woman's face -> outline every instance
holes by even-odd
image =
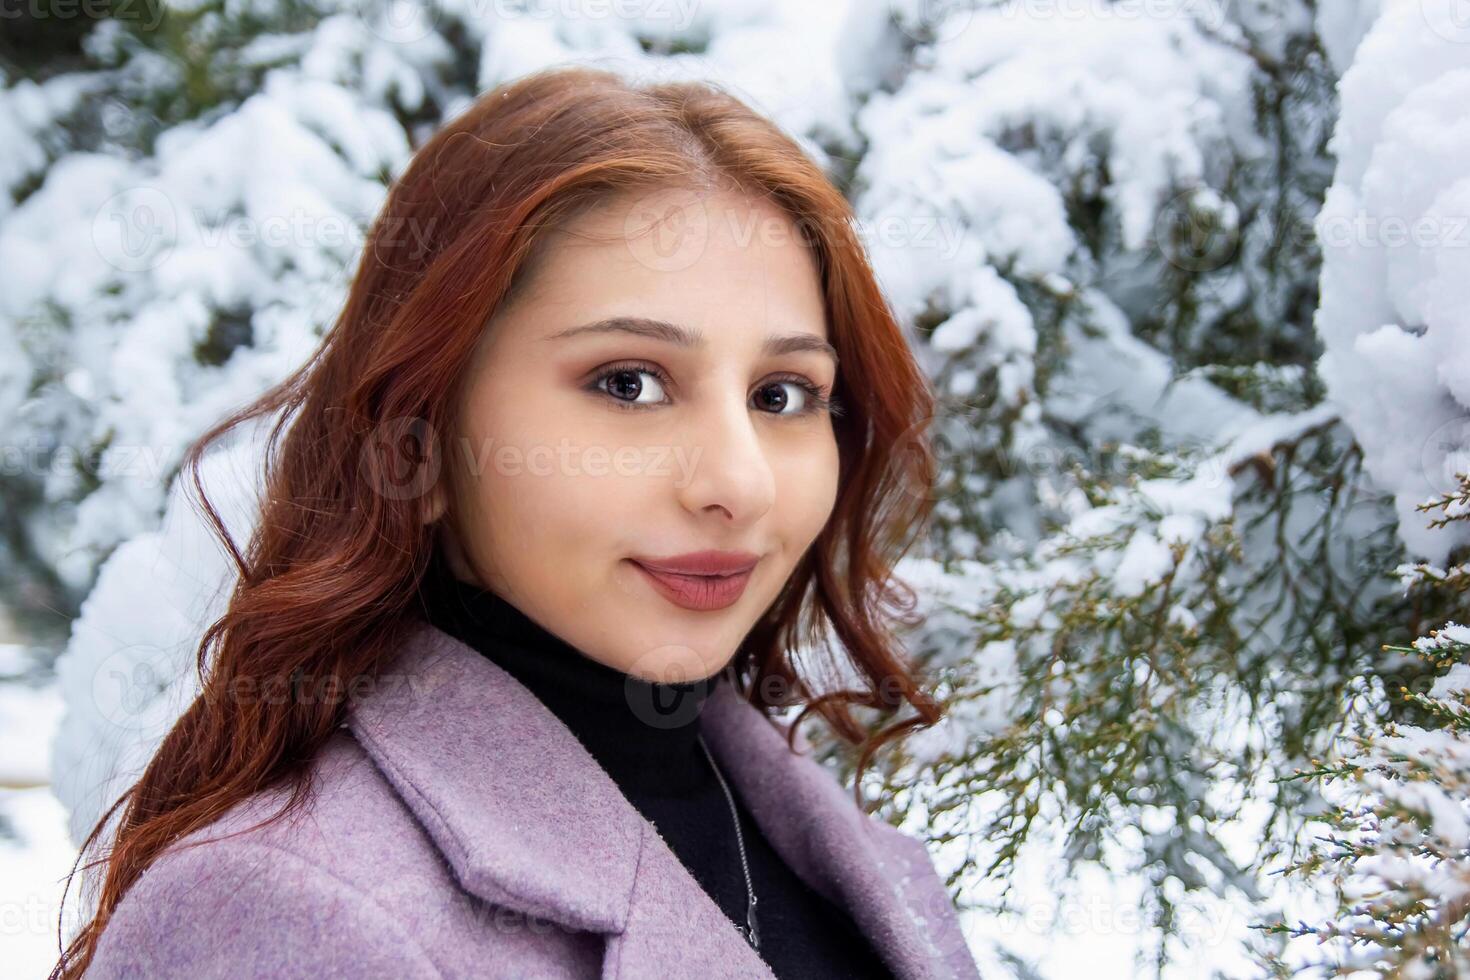
[[[458,577],[488,587],[590,657],[644,679],[667,682],[708,677],[725,666],[756,621],[769,608],[830,515],[837,491],[838,453],[831,416],[823,404],[837,380],[815,258],[790,220],[774,205],[736,193],[671,190],[603,207],[582,217],[552,243],[534,277],[491,323],[471,363],[459,411],[460,431],[449,443],[461,528],[442,542]],[[706,551],[742,553],[755,563],[744,583],[649,573],[644,564]]]

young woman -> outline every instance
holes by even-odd
[[[921,437],[934,402],[868,266],[844,198],[788,136],[719,87],[687,83],[637,86],[601,70],[547,69],[486,94],[418,151],[371,230],[347,305],[312,360],[284,383],[201,438],[185,459],[198,491],[203,450],[237,424],[275,419],[260,523],[242,554],[207,501],[209,518],[237,558],[239,585],[198,649],[203,687],[141,776],[88,836],[84,853],[122,805],[94,916],[66,949],[52,977],[975,977],[954,909],[922,843],[862,811],[771,709],[800,705],[861,746],[860,770],[881,743],[939,719],[886,627],[914,598],[890,570],[926,516],[935,459]],[[915,713],[866,739],[850,705]],[[818,680],[842,674],[856,686],[818,694]],[[841,649],[824,673],[815,651]]]

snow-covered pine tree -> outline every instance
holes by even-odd
[[[1006,886],[1030,837],[1061,838],[1067,861],[1098,860],[1118,873],[1142,872],[1154,941],[1142,949],[1160,970],[1194,938],[1186,914],[1215,895],[1269,902],[1262,866],[1293,844],[1300,811],[1314,805],[1312,788],[1271,778],[1321,752],[1359,684],[1411,682],[1417,665],[1379,658],[1386,627],[1410,615],[1389,574],[1403,556],[1387,501],[1365,476],[1362,453],[1314,371],[1322,347],[1313,326],[1321,249],[1312,225],[1334,170],[1327,144],[1337,74],[1370,18],[1316,14],[1312,5],[1133,5],[1040,17],[1032,4],[965,5],[924,26],[901,81],[875,84],[856,116],[867,149],[854,170],[853,200],[871,223],[922,213],[950,223],[947,255],[900,246],[875,255],[949,406],[938,423],[947,465],[931,552],[908,567],[925,606],[914,639],[951,697],[952,718],[894,753],[884,788],[946,841],[960,893],[995,911],[1014,907]]]
[[[1268,933],[1311,939],[1314,950],[1299,963],[1268,955],[1262,964],[1279,976],[1312,969],[1324,976],[1356,975],[1450,980],[1470,972],[1470,627],[1451,621],[1402,647],[1387,647],[1385,653],[1421,659],[1427,665],[1423,684],[1394,691],[1375,690],[1329,758],[1283,780],[1309,780],[1321,786],[1332,805],[1320,818],[1308,856],[1281,869],[1284,873],[1331,886],[1337,898],[1337,914],[1322,920],[1283,921],[1263,927]],[[1470,570],[1464,563],[1445,570],[1423,562],[1403,566],[1404,587],[1437,605],[1448,603],[1463,610]],[[1421,505],[1420,510],[1442,514],[1428,525],[1433,529],[1470,519],[1470,477],[1462,477],[1459,491]],[[1389,711],[1389,700],[1402,701]]]
[[[1325,257],[1317,323],[1325,348],[1320,370],[1362,448],[1363,460],[1375,483],[1392,492],[1408,559],[1398,569],[1411,614],[1397,621],[1378,663],[1413,665],[1413,679],[1395,685],[1383,670],[1364,676],[1345,712],[1343,737],[1299,772],[1282,778],[1320,786],[1331,804],[1304,832],[1311,837],[1307,855],[1273,871],[1335,893],[1335,914],[1287,913],[1265,928],[1273,937],[1298,936],[1287,956],[1263,956],[1262,963],[1280,975],[1306,967],[1324,975],[1446,978],[1463,976],[1470,967],[1470,665],[1470,632],[1464,624],[1470,553],[1470,377],[1465,357],[1470,291],[1470,124],[1463,111],[1470,94],[1470,27],[1453,3],[1385,4],[1340,82],[1341,110],[1334,137],[1337,170],[1318,224]]]

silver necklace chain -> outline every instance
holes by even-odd
[[[755,912],[757,901],[752,884],[738,812],[730,790],[700,732],[697,738],[720,784],[728,803],[735,827],[738,848],[747,890],[747,925],[743,927],[737,924],[736,928],[754,949],[759,949],[759,936],[756,923]]]

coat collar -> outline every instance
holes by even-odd
[[[576,929],[610,935],[605,979],[651,975],[773,976],[650,824],[562,722],[520,683],[490,660],[436,627],[415,621],[394,659],[349,710],[347,725],[443,854],[462,887],[489,903]],[[776,724],[726,683],[718,684],[705,703],[702,727],[710,749],[778,854],[813,888],[848,911],[901,980],[933,977],[940,958],[918,904],[904,898],[903,882],[915,874],[914,841],[862,812],[839,783],[808,755],[792,753]]]

